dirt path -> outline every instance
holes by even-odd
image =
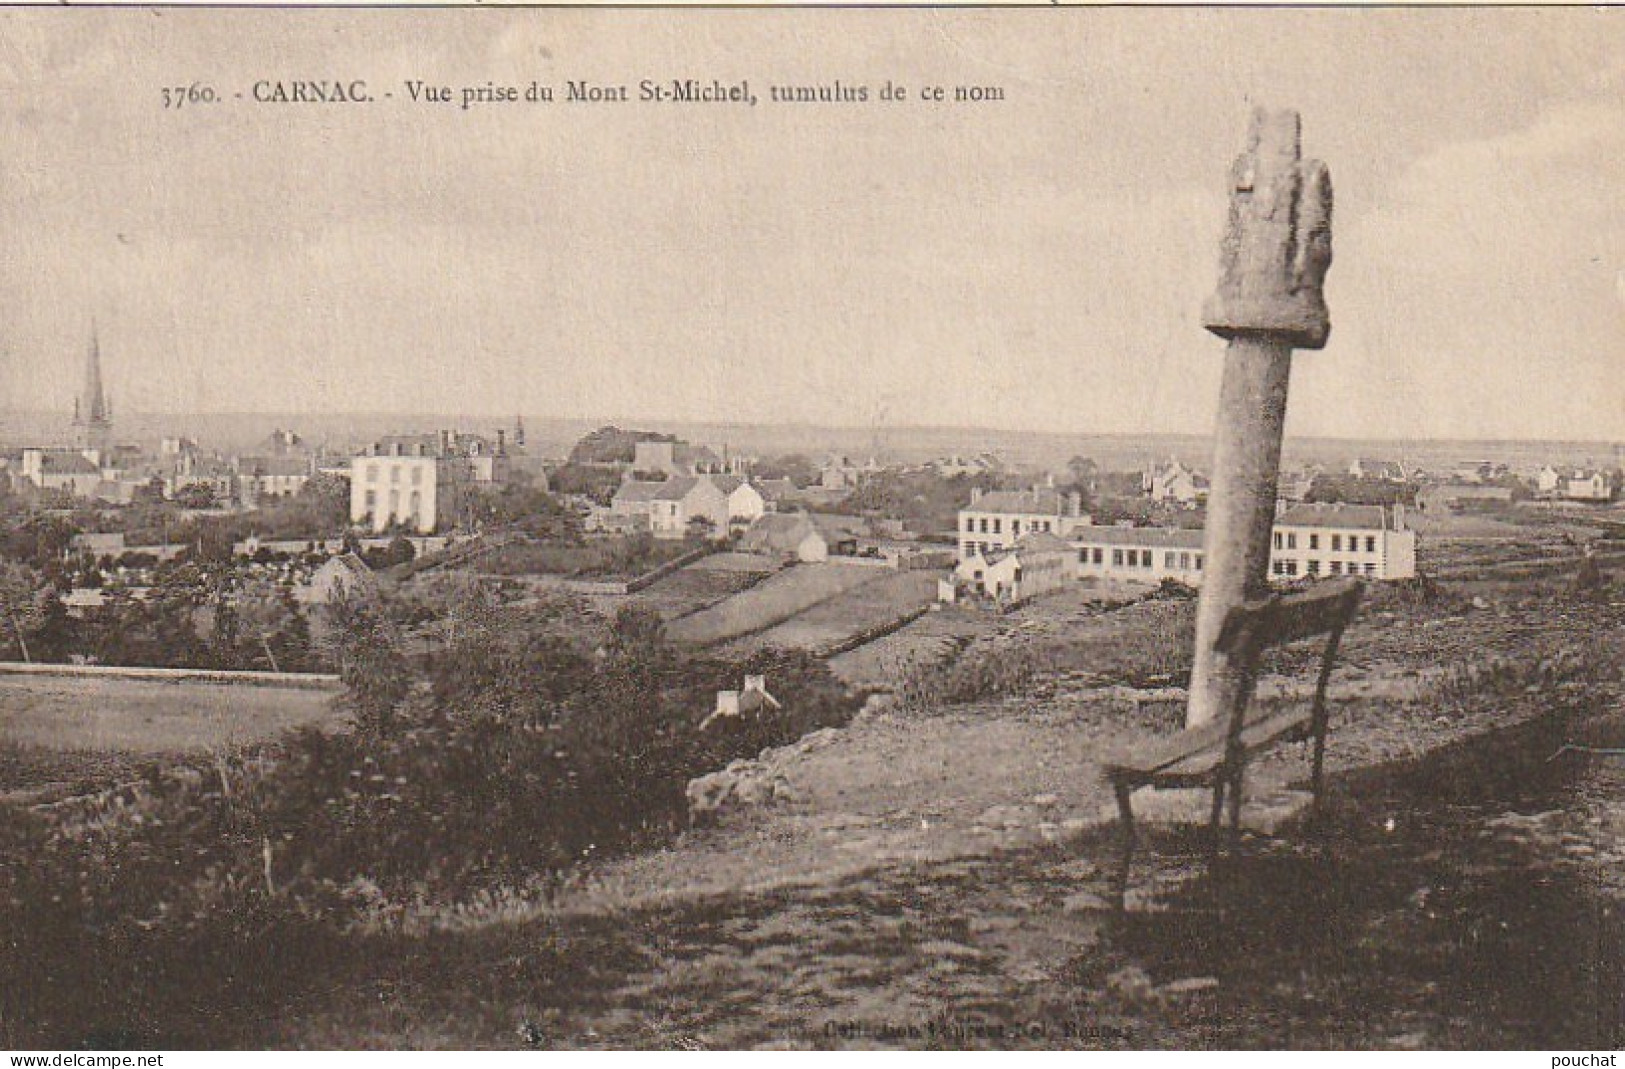
[[[1144,904],[1125,917],[1109,909],[1114,844],[1109,829],[1093,825],[1050,845],[961,839],[962,856],[882,857],[927,842],[911,834],[923,805],[828,835],[799,812],[760,817],[751,836],[756,858],[779,857],[784,879],[747,887],[733,869],[694,879],[708,861],[724,861],[705,835],[689,838],[666,858],[661,875],[693,881],[666,894],[609,902],[607,886],[583,892],[574,909],[367,954],[369,975],[348,977],[271,1043],[327,1044],[342,1038],[441,1046],[789,1048],[1528,1047],[1556,1049],[1618,1046],[1625,979],[1625,934],[1619,919],[1625,823],[1611,803],[1625,783],[1625,766],[1598,757],[1547,760],[1565,740],[1600,746],[1625,739],[1625,716],[1588,717],[1542,702],[1506,709],[1419,756],[1364,764],[1371,746],[1352,759],[1362,767],[1336,772],[1327,822],[1271,840],[1252,839],[1210,874],[1198,836],[1162,831],[1135,871]],[[929,760],[914,756],[898,766],[900,798],[930,799]],[[919,755],[938,751],[919,723],[873,727]],[[1020,717],[991,735],[1011,741],[1061,727]],[[870,797],[851,781],[832,792],[858,818]],[[976,804],[999,798],[997,745]],[[842,863],[840,842],[862,843],[869,865]],[[832,745],[807,755],[808,767],[839,763]],[[788,867],[821,853],[837,859],[803,872]],[[623,867],[624,891],[656,875]],[[1088,808],[1081,791],[1056,809]],[[947,822],[973,805],[937,810]]]

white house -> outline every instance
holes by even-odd
[[[1206,500],[1210,486],[1207,478],[1187,468],[1176,459],[1171,459],[1167,464],[1143,475],[1142,487],[1153,501],[1188,506],[1194,506]]]
[[[370,568],[354,553],[342,553],[331,558],[313,571],[307,580],[295,587],[294,596],[301,603],[326,605],[341,597],[370,598],[379,592],[379,583]]]
[[[736,718],[749,715],[758,715],[765,710],[782,710],[782,704],[766,690],[764,675],[745,675],[741,690],[718,690],[715,710],[698,726],[701,732],[719,719]]]
[[[1358,458],[1351,462],[1347,473],[1355,479],[1398,483],[1407,481],[1405,471],[1401,464],[1394,461],[1370,458]]]
[[[628,479],[619,484],[611,500],[609,511],[611,515],[630,523],[633,529],[649,529],[651,512],[657,495],[667,484],[662,481],[655,481]]]
[[[765,498],[750,481],[735,475],[716,475],[707,477],[726,495],[726,526],[731,529],[743,529],[762,516],[768,510]]]
[[[354,458],[352,467],[351,502],[351,522],[381,533],[393,525],[427,535],[455,516],[456,480],[452,464],[441,458],[428,455],[387,455]]]
[[[830,547],[822,531],[804,513],[769,513],[758,518],[740,539],[739,548],[743,551],[796,560],[803,563],[816,563],[828,560]]]
[[[983,551],[978,549],[956,566],[955,577],[959,584],[979,594],[1010,605],[1065,586],[1074,576],[1073,547],[1056,535],[1040,531],[1025,535],[1010,547]]]
[[[1543,494],[1556,494],[1566,481],[1565,474],[1548,464],[1542,467],[1536,477],[1536,489]]]
[[[1271,576],[1286,581],[1301,577],[1352,575],[1382,580],[1410,578],[1416,574],[1416,533],[1406,527],[1404,506],[1332,504],[1301,504],[1283,508],[1277,516],[1272,537]]]
[[[726,536],[728,529],[728,495],[711,479],[704,477],[669,478],[654,492],[650,505],[650,529],[658,538],[682,538],[690,535],[692,522],[700,518],[708,521],[710,534],[714,537]]]
[[[499,431],[495,442],[479,435],[444,429],[431,433],[385,436],[351,461],[351,522],[365,524],[381,532],[394,523],[425,534],[457,520],[467,493],[474,484],[501,484],[510,476],[510,458],[507,452],[505,432]]]
[[[75,449],[30,447],[22,450],[20,470],[23,477],[41,489],[66,491],[76,496],[95,497],[103,478],[102,470],[90,451]]]
[[[1589,469],[1580,469],[1567,477],[1564,483],[1563,495],[1567,500],[1598,502],[1606,502],[1612,499],[1612,482],[1607,472]]]
[[[237,469],[237,492],[242,504],[252,507],[264,498],[296,495],[310,479],[313,469],[313,458],[307,455],[289,454],[273,454],[269,455],[239,458]]]
[[[1012,545],[1025,534],[1042,532],[1066,539],[1075,528],[1090,525],[1091,519],[1081,511],[1081,497],[1077,493],[1063,494],[1053,488],[1035,487],[1030,490],[984,492],[973,488],[970,503],[958,513],[959,541],[959,558],[962,562],[977,553],[986,554]]]

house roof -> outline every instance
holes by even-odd
[[[870,527],[868,520],[859,516],[824,513],[809,513],[808,518],[817,529],[827,537],[850,538],[867,537]]]
[[[992,491],[984,493],[976,500],[967,505],[965,511],[984,513],[1061,515],[1063,511],[1063,496],[1057,491],[1046,487],[1033,490],[1009,491]]]
[[[1072,546],[1068,541],[1048,532],[1036,532],[1024,536],[1015,543],[1016,553],[1071,552]]]
[[[1074,532],[1071,541],[1073,545],[1099,545],[1191,549],[1202,549],[1203,530],[1159,527],[1133,527],[1099,526],[1080,528]]]
[[[1386,478],[1403,478],[1403,468],[1398,462],[1394,461],[1370,458],[1360,458],[1354,461],[1362,473],[1370,475],[1379,475]]]
[[[680,501],[687,497],[700,483],[700,479],[696,477],[671,478],[664,482],[656,484],[657,489],[650,500]]]
[[[731,494],[741,486],[745,484],[746,480],[738,476],[732,475],[719,474],[706,476],[708,480],[725,494]]]
[[[1387,526],[1385,509],[1378,505],[1334,504],[1299,504],[1286,509],[1276,518],[1275,525],[1285,527],[1347,528],[1381,530]]]
[[[755,479],[752,484],[767,501],[778,501],[795,493],[796,487],[790,479]]]
[[[1441,483],[1424,487],[1418,494],[1418,499],[1463,499],[1468,498],[1491,499],[1510,499],[1512,491],[1509,487],[1490,485],[1454,483]]]
[[[255,476],[293,476],[308,475],[310,470],[309,462],[306,457],[295,454],[275,454],[243,457],[239,459],[239,469],[242,473]]]
[[[345,552],[331,558],[313,573],[307,581],[307,587],[316,587],[325,581],[340,584],[346,592],[370,597],[379,590],[379,583],[375,574],[355,552]]]
[[[39,469],[42,475],[100,475],[100,468],[80,453],[72,451],[42,452],[39,459]]]
[[[613,501],[623,503],[640,503],[656,500],[660,491],[664,489],[669,481],[628,480],[621,483],[613,496]]]

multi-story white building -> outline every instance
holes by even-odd
[[[1077,528],[1089,525],[1092,520],[1081,510],[1081,496],[1075,493],[1063,494],[1052,488],[1036,487],[1030,490],[984,492],[973,489],[971,501],[958,515],[959,540],[958,559],[962,562],[979,553],[984,555],[1010,546],[1027,534],[1046,533],[1065,539]]]
[[[357,457],[352,461],[351,522],[378,532],[397,526],[426,535],[454,518],[457,498],[455,464],[443,458],[430,455],[389,454]]]
[[[350,461],[351,521],[380,532],[395,524],[424,535],[456,522],[471,487],[503,484],[510,476],[510,460],[504,432],[499,431],[495,442],[478,435],[442,430],[435,433],[387,436]]]

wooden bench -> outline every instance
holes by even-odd
[[[1317,806],[1322,792],[1327,713],[1326,691],[1342,634],[1357,610],[1361,587],[1354,579],[1319,584],[1309,590],[1245,604],[1229,612],[1216,643],[1240,673],[1242,683],[1227,715],[1167,738],[1140,744],[1103,762],[1103,772],[1114,791],[1119,809],[1122,849],[1118,902],[1124,903],[1135,844],[1132,795],[1139,788],[1211,788],[1213,795],[1209,822],[1213,854],[1218,852],[1224,804],[1228,797],[1232,834],[1238,833],[1245,764],[1250,757],[1282,741],[1313,738],[1312,791]],[[1299,705],[1268,712],[1251,708],[1259,658],[1265,649],[1328,634],[1312,704],[1307,709]]]

